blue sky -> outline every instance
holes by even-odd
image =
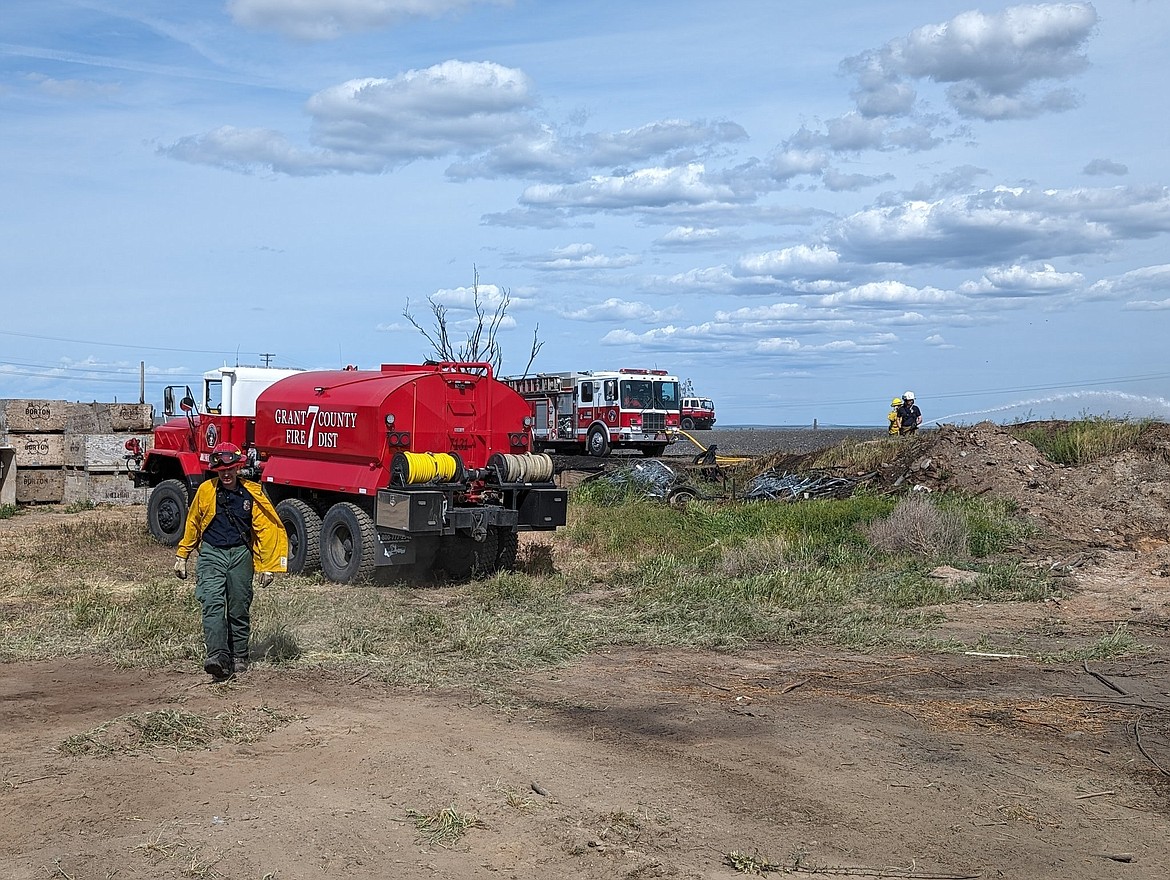
[[[1112,0],[1008,6],[965,2],[563,2],[520,0],[5,0],[0,20],[0,399],[138,400],[140,362],[145,362],[148,401],[224,362],[319,368],[424,360],[433,352],[402,312],[429,320],[428,297],[443,305],[458,337],[476,272],[484,300],[511,299],[501,338],[505,373],[524,370],[534,333],[543,341],[533,371],[663,367],[715,399],[721,424],[883,424],[890,397],[914,389],[928,422],[1114,415],[1170,417],[1170,257],[1170,102],[1166,90],[1170,5],[1156,0]]]

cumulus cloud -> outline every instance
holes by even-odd
[[[562,186],[541,184],[528,187],[520,197],[521,203],[528,206],[563,208],[616,209],[632,207],[661,206],[680,203],[693,205],[737,201],[742,197],[731,187],[708,175],[702,163],[692,163],[682,167],[651,167],[616,176],[593,176],[589,180]]]
[[[185,137],[159,151],[165,155],[185,161],[247,171],[262,169],[295,176],[337,173],[383,173],[418,160],[449,158],[448,178],[507,176],[566,182],[579,180],[583,169],[642,163],[657,159],[667,168],[722,145],[747,138],[743,128],[731,122],[667,120],[616,132],[564,134],[542,118],[532,83],[523,71],[489,62],[446,61],[424,69],[410,70],[396,76],[353,79],[318,91],[305,102],[310,121],[307,148],[296,145],[283,133],[268,129],[224,126],[200,135]],[[643,182],[656,174],[654,168],[625,175],[627,185],[637,173]]]
[[[932,201],[914,201],[865,209],[830,226],[826,241],[847,259],[912,264],[944,260],[959,265],[1026,260],[1046,260],[1056,256],[1106,251],[1124,239],[1147,238],[1170,230],[1170,191],[1167,187],[1047,190],[998,187],[961,196],[952,196]]]
[[[791,247],[743,256],[737,263],[736,274],[747,276],[799,276],[818,275],[835,270],[839,262],[839,254],[824,245],[798,245]]]
[[[593,244],[583,243],[575,243],[551,250],[549,255],[528,261],[534,268],[551,271],[576,270],[591,270],[625,268],[640,262],[640,256],[632,254],[611,256],[599,253]]]
[[[562,311],[561,315],[568,319],[586,322],[626,321],[655,322],[667,319],[673,315],[676,310],[672,309],[660,310],[640,301],[631,301],[618,298],[609,298],[600,303],[574,310]]]
[[[820,298],[819,302],[825,306],[863,306],[883,308],[903,308],[909,305],[922,305],[939,306],[958,303],[960,299],[954,293],[931,287],[917,288],[898,281],[881,281],[862,284]]]
[[[539,131],[527,130],[502,138],[500,143],[469,160],[455,163],[446,171],[449,177],[460,179],[506,175],[566,181],[574,179],[583,168],[611,168],[639,164],[659,158],[666,164],[684,164],[695,156],[709,154],[718,146],[745,140],[748,134],[740,125],[725,121],[701,121],[665,120],[622,131],[572,134],[561,133],[548,124],[541,124]]]
[[[719,228],[710,227],[676,226],[661,237],[657,243],[664,245],[680,245],[712,242],[721,238],[723,234]]]
[[[417,159],[478,151],[494,145],[501,139],[539,130],[527,111],[533,106],[530,83],[522,71],[487,62],[448,61],[422,70],[412,70],[396,77],[355,79],[320,91],[309,99],[306,108],[312,118],[312,150],[299,149],[280,133],[268,130],[222,127],[204,135],[185,138],[162,151],[169,156],[187,161],[235,168],[258,167],[294,175],[340,172],[381,172]]]
[[[1089,288],[1088,294],[1090,298],[1106,300],[1121,299],[1136,296],[1156,297],[1170,289],[1170,264],[1160,264],[1141,268],[1127,272],[1120,276],[1100,279]]]
[[[866,107],[872,102],[882,103],[881,96],[910,79],[950,84],[946,97],[961,115],[987,119],[1019,118],[1066,109],[1076,104],[1075,94],[1062,89],[1042,92],[1044,82],[1063,81],[1084,70],[1089,65],[1082,49],[1099,20],[1091,3],[1017,5],[992,14],[974,10],[959,14],[946,22],[919,27],[904,38],[889,42],[880,49],[849,60],[845,66],[857,74],[859,106]]]
[[[1081,286],[1085,280],[1080,273],[1070,273],[1058,272],[1052,264],[1044,264],[1038,267],[1015,265],[990,269],[977,281],[964,282],[958,288],[959,293],[970,296],[1016,297],[1043,296],[1068,292]]]
[[[303,40],[324,40],[333,39],[347,33],[380,28],[411,18],[438,17],[479,5],[502,5],[511,0],[228,0],[227,9],[235,23],[251,28],[275,31],[292,38]]]

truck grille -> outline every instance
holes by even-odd
[[[665,431],[666,417],[664,413],[645,412],[642,417],[643,433],[656,433]]]

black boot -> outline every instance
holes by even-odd
[[[233,657],[233,669],[235,674],[242,674],[248,671],[250,664],[250,657],[246,654],[238,654]]]
[[[205,671],[218,681],[228,678],[232,673],[232,664],[228,655],[222,653],[210,656],[205,660],[204,665]]]

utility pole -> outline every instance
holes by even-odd
[[[265,368],[271,366],[271,361],[276,355],[272,353],[263,353],[259,356],[263,359]]]

